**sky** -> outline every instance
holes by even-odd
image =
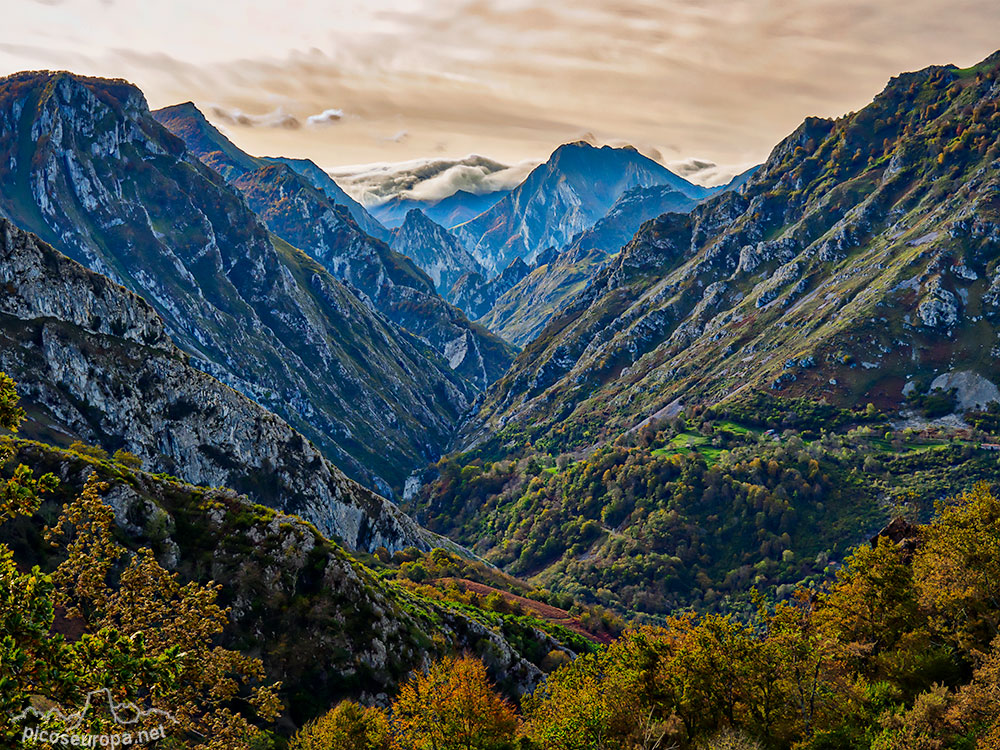
[[[836,116],[861,108],[897,73],[936,64],[971,65],[1000,48],[1000,2],[991,0],[397,0],[3,0],[0,34],[0,75],[26,69],[66,69],[85,74],[125,78],[140,86],[153,108],[190,100],[241,147],[253,154],[311,158],[363,191],[378,190],[379,174],[409,175],[431,162],[448,165],[436,191],[451,189],[453,181],[479,191],[515,181],[563,142],[584,139],[597,143],[629,144],[696,181],[713,184],[765,159],[771,148],[809,115]]]

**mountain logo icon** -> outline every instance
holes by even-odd
[[[129,701],[119,703],[115,701],[109,689],[103,688],[88,692],[81,709],[67,713],[57,706],[43,711],[30,706],[11,718],[15,722],[25,722],[33,717],[40,725],[58,723],[64,727],[66,731],[75,731],[81,727],[90,710],[98,710],[105,705],[115,724],[125,727],[147,720],[151,720],[159,724],[176,721],[170,713],[159,709],[143,709]]]

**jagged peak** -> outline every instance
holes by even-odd
[[[439,225],[427,216],[423,211],[418,208],[411,208],[406,213],[402,227],[406,227],[408,224],[438,227]]]
[[[180,115],[197,118],[207,122],[207,119],[202,111],[191,101],[187,101],[164,107],[156,111],[157,114],[170,115]]]
[[[502,276],[512,274],[525,273],[530,270],[530,266],[520,257],[518,256],[511,261],[501,273]]]
[[[560,145],[550,154],[549,162],[557,161],[560,158],[572,154],[592,153],[590,152],[608,154],[619,153],[623,154],[627,153],[632,155],[643,156],[633,145],[614,146],[606,145],[598,146],[586,140],[577,140]]]

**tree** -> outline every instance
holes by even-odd
[[[820,616],[835,638],[855,656],[854,667],[870,679],[900,676],[893,673],[893,665],[907,661],[900,656],[899,650],[920,651],[927,647],[927,633],[917,629],[921,621],[912,569],[904,559],[902,550],[886,538],[880,537],[875,546],[864,545],[855,550],[838,573],[836,582],[824,599]]]
[[[544,750],[601,750],[624,746],[622,738],[616,737],[611,726],[615,708],[610,704],[606,681],[607,656],[585,655],[552,673],[534,694],[525,698],[524,705],[527,720],[526,733]]]
[[[391,737],[388,717],[384,711],[375,707],[365,707],[351,701],[343,701],[331,710],[314,720],[307,723],[292,739],[289,744],[289,750],[389,750]]]
[[[271,720],[277,712],[276,686],[261,684],[264,676],[260,662],[215,645],[229,614],[217,605],[218,586],[183,583],[159,566],[148,548],[131,554],[114,539],[114,514],[99,496],[105,485],[92,473],[80,495],[65,505],[58,522],[45,535],[64,559],[53,574],[44,574],[37,566],[27,573],[20,571],[9,548],[0,543],[0,738],[17,738],[21,730],[10,721],[34,696],[67,708],[81,705],[91,691],[105,688],[112,699],[169,712],[175,721],[163,747],[245,748],[262,737],[250,719]],[[19,515],[30,515],[38,509],[41,495],[59,484],[52,474],[35,479],[30,468],[20,464],[0,487],[0,523]],[[0,372],[0,428],[14,433],[23,417],[13,381]],[[0,439],[0,465],[9,463],[15,452],[10,438]],[[64,608],[67,621],[59,627],[75,634],[71,639],[54,631],[56,607]],[[90,732],[108,726],[108,718],[89,712]]]
[[[948,502],[938,503],[936,521],[922,529],[922,543],[915,556],[913,567],[921,604],[932,612],[933,625],[966,653],[985,650],[1000,628],[1000,501],[986,483],[979,483],[971,490]]]
[[[108,459],[108,452],[99,446],[92,446],[78,440],[71,443],[69,450],[90,458],[103,461]]]
[[[103,502],[99,493],[107,487],[92,473],[80,495],[65,506],[58,521],[45,535],[52,544],[62,539],[67,557],[51,576],[57,587],[56,602],[66,607],[68,616],[80,619],[86,630],[107,630],[131,638],[141,637],[148,655],[169,659],[172,680],[147,682],[140,674],[131,678],[155,697],[156,708],[170,712],[180,733],[193,733],[205,738],[204,746],[215,748],[241,748],[260,734],[250,720],[258,716],[266,721],[275,718],[280,707],[275,686],[265,684],[261,661],[215,645],[228,620],[229,611],[216,604],[220,586],[180,582],[177,575],[164,570],[146,547],[131,555],[113,538],[114,518],[112,509]],[[233,710],[234,703],[246,706],[240,713]]]
[[[947,715],[948,722],[960,734],[975,733],[979,740],[977,747],[986,750],[1000,747],[1000,635],[993,642],[990,651],[985,654],[979,654],[979,664],[970,683],[964,686],[959,690]]]
[[[0,543],[0,737],[10,743],[20,737],[21,727],[14,724],[11,717],[27,707],[30,698],[40,695],[64,705],[71,705],[81,700],[90,690],[102,687],[112,689],[119,695],[132,698],[137,695],[136,685],[127,678],[139,672],[164,681],[169,679],[169,658],[147,658],[142,637],[130,639],[108,629],[85,633],[73,643],[54,631],[56,588],[51,576],[45,574],[36,566],[26,573],[19,568],[9,547]],[[0,485],[0,524],[16,517],[33,514],[39,507],[41,494],[54,490],[58,483],[51,473],[35,479],[31,468],[19,464],[13,470],[11,477]],[[15,434],[25,415],[19,404],[14,381],[0,371],[0,429]],[[0,465],[6,465],[13,459],[15,452],[10,438],[0,438]],[[94,671],[93,664],[101,664],[103,669]]]
[[[518,726],[517,715],[512,705],[494,691],[482,662],[472,657],[447,657],[431,664],[425,671],[416,673],[402,685],[392,708],[392,719],[400,750],[500,750],[511,746]]]

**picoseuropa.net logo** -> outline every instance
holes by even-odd
[[[41,710],[31,706],[12,718],[15,725],[21,728],[21,738],[24,745],[41,744],[57,746],[95,748],[99,747],[116,748],[144,745],[165,738],[168,726],[176,722],[168,712],[157,709],[142,709],[130,702],[116,703],[107,688],[89,692],[82,707],[78,711],[65,712],[58,707]],[[99,725],[100,731],[90,731]],[[106,710],[107,716],[98,715]]]

